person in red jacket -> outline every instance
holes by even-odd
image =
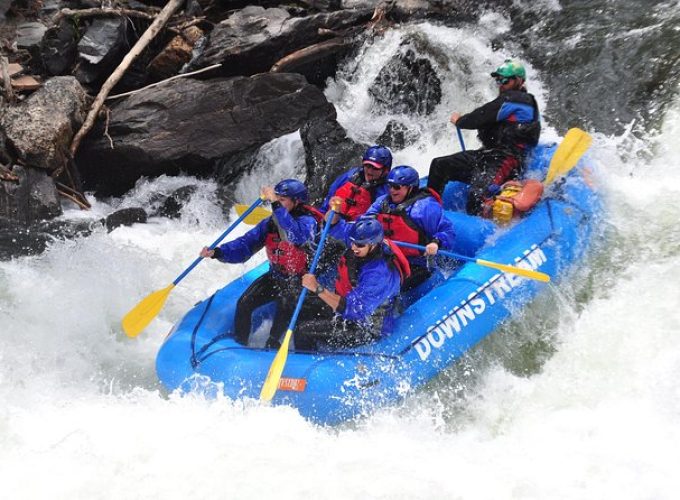
[[[349,221],[354,221],[363,214],[378,197],[387,194],[386,177],[392,167],[392,154],[388,147],[375,145],[368,148],[362,158],[362,166],[353,168],[338,177],[329,188],[329,193],[320,207],[320,211],[324,213],[328,211],[331,198],[341,199],[341,204],[336,205],[339,214]]]
[[[308,191],[304,184],[294,179],[287,179],[278,183],[274,188],[266,187],[262,188],[262,194],[271,204],[273,213],[241,237],[223,244],[212,250],[204,247],[200,253],[201,257],[213,258],[226,263],[240,263],[246,261],[264,247],[270,263],[270,269],[251,284],[238,300],[235,315],[235,340],[246,346],[251,332],[252,314],[255,309],[272,301],[276,302],[276,310],[267,346],[271,348],[279,348],[279,340],[286,329],[296,305],[300,290],[300,283],[302,275],[307,272],[313,250],[314,239],[317,231],[317,223],[324,217],[317,210],[304,204],[308,199]]]

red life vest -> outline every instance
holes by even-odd
[[[370,183],[363,181],[363,173],[359,171],[352,176],[341,186],[335,191],[334,195],[343,198],[343,202],[340,212],[348,221],[353,221],[365,213],[374,201],[374,193],[377,186],[385,182],[384,178],[374,182]]]
[[[429,196],[434,197],[441,205],[441,197],[434,191],[428,188],[419,192],[393,208],[389,207],[389,197],[386,197],[383,201],[377,218],[383,226],[385,237],[389,239],[425,246],[430,240],[422,228],[419,227],[408,214],[407,209],[416,202]],[[400,249],[406,257],[418,256],[422,253],[419,249],[406,248]]]
[[[360,261],[349,248],[342,256],[338,265],[338,274],[335,284],[335,291],[344,298],[356,286],[358,279],[359,267]],[[386,258],[389,267],[394,266],[399,271],[401,284],[410,276],[411,272],[409,263],[401,248],[386,238],[383,243],[390,248],[391,253],[380,251],[361,260],[361,265],[375,258]]]
[[[288,276],[304,274],[308,269],[311,252],[311,247],[307,245],[297,245],[286,240],[285,231],[281,230],[276,221],[274,216],[271,216],[268,226],[268,230],[264,244],[267,256],[272,267],[274,267],[282,274]],[[313,207],[306,205],[300,205],[292,210],[291,214],[296,218],[305,215],[312,215],[318,223],[323,220],[323,214]]]

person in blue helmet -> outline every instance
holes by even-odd
[[[526,71],[521,63],[508,59],[491,74],[498,86],[499,94],[495,99],[466,114],[454,112],[449,120],[460,129],[475,129],[482,144],[482,149],[462,151],[448,156],[434,158],[431,163],[428,178],[428,186],[442,195],[448,181],[459,181],[470,185],[467,207],[467,212],[471,214],[480,214],[485,200],[491,198],[500,192],[500,186],[506,181],[517,178],[521,174],[527,151],[538,143],[541,129],[538,105],[533,95],[527,92],[525,85]]]
[[[367,149],[362,158],[362,166],[353,168],[341,175],[333,182],[325,199],[320,207],[320,211],[324,213],[328,211],[331,198],[336,198],[336,206],[340,215],[348,221],[353,221],[363,214],[378,197],[387,193],[387,188],[385,183],[386,177],[392,166],[392,155],[390,149],[381,145],[374,145]]]
[[[452,222],[444,216],[440,198],[437,193],[427,188],[421,190],[419,176],[416,170],[409,166],[403,165],[392,168],[387,178],[389,194],[378,198],[366,212],[367,216],[375,216],[381,223],[386,237],[394,241],[401,241],[426,247],[424,254],[419,250],[407,248],[402,249],[409,261],[411,268],[411,275],[401,288],[403,292],[418,286],[432,274],[428,258],[436,255],[439,249],[452,249],[455,234]]]
[[[267,344],[268,348],[278,348],[280,339],[296,306],[302,275],[307,272],[313,251],[314,239],[317,232],[317,225],[322,219],[323,215],[315,209],[305,204],[308,199],[308,191],[303,183],[294,179],[284,179],[273,187],[263,187],[261,191],[263,198],[271,203],[273,213],[242,236],[219,246],[212,250],[205,247],[200,252],[201,257],[213,258],[225,263],[243,263],[264,247],[270,264],[270,270],[258,278],[250,285],[238,300],[235,315],[235,340],[246,346],[251,332],[253,310],[272,301],[276,301],[276,310]]]
[[[308,350],[317,348],[321,344],[334,348],[352,347],[368,343],[380,337],[385,322],[393,308],[399,293],[401,283],[410,273],[408,261],[398,247],[389,244],[384,240],[382,226],[376,219],[362,217],[351,223],[336,224],[332,229],[336,238],[345,242],[347,247],[338,264],[334,290],[322,286],[314,274],[305,274],[302,279],[302,285],[315,294],[319,308],[314,315],[303,314],[296,330],[295,341],[296,349]]]

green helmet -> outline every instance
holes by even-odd
[[[518,62],[511,59],[506,59],[503,64],[498,67],[495,71],[491,73],[491,77],[502,77],[506,78],[515,77],[521,78],[522,80],[526,79],[526,71],[522,64]]]

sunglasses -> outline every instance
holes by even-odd
[[[354,242],[354,241],[350,243],[357,248],[362,249],[360,248],[364,248],[368,246],[368,243],[362,243]]]
[[[388,186],[389,188],[397,190],[401,189],[402,187],[406,187],[407,185],[395,183],[389,183]]]
[[[495,80],[498,85],[504,85],[511,81],[515,79],[515,77],[496,77]]]

